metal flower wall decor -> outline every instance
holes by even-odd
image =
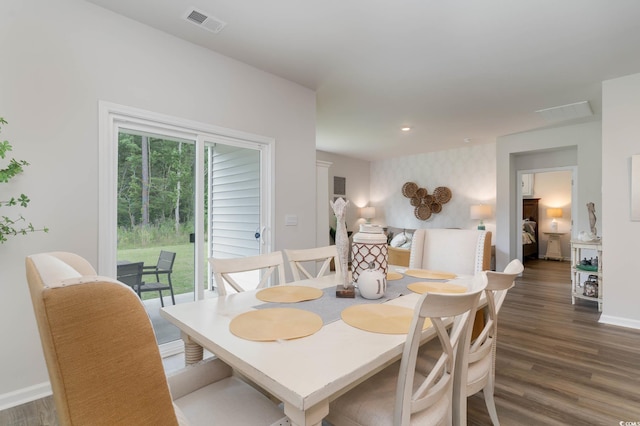
[[[414,215],[420,220],[427,220],[434,214],[440,213],[442,210],[442,206],[448,202],[452,196],[451,190],[446,187],[439,187],[435,188],[432,194],[429,194],[427,189],[419,186],[413,182],[406,182],[402,188],[402,194],[406,197],[410,199],[410,203],[414,208]]]

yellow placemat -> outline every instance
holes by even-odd
[[[281,285],[279,286],[271,287],[260,290],[256,293],[256,297],[260,300],[267,302],[282,303],[294,303],[303,301],[312,300],[320,298],[323,294],[322,290],[316,288],[303,286],[287,285]]]
[[[410,269],[405,272],[405,274],[413,277],[427,279],[451,279],[456,278],[456,274],[446,272],[426,270],[422,269]]]
[[[467,292],[467,288],[463,286],[454,284],[438,282],[416,282],[408,285],[407,288],[412,291],[419,294],[423,294],[427,292],[440,293],[463,293]]]
[[[409,308],[392,305],[382,304],[363,304],[348,307],[342,311],[341,317],[344,322],[359,329],[372,332],[386,334],[407,334],[413,318],[413,310]],[[431,326],[431,322],[427,319],[423,328],[425,329]]]
[[[392,271],[387,273],[387,279],[388,281],[397,280],[401,279],[403,276],[402,274],[397,272]]]
[[[315,333],[322,328],[323,323],[321,317],[314,313],[300,309],[288,308],[268,308],[247,312],[239,315],[232,319],[229,326],[230,331],[235,335],[244,339],[255,341],[273,341],[281,339],[288,340],[308,336]]]

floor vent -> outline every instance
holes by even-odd
[[[226,26],[226,23],[211,15],[207,13],[197,9],[193,8],[189,8],[183,16],[184,19],[202,28],[217,34]]]

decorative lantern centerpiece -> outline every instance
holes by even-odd
[[[368,224],[362,224],[358,233],[354,235],[352,247],[352,275],[353,279],[357,284],[360,273],[370,268],[373,263],[373,269],[378,269],[383,272],[385,278],[388,271],[388,259],[387,238],[381,226]]]

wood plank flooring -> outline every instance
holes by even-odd
[[[495,397],[501,425],[618,425],[622,422],[640,422],[640,330],[598,324],[599,315],[596,304],[588,301],[577,301],[577,305],[571,305],[569,263],[539,260],[526,261],[524,274],[509,293],[500,313]],[[57,425],[52,400],[50,397],[0,412],[0,426],[17,426]],[[491,425],[482,394],[468,398],[468,425]]]
[[[577,300],[576,305],[571,305],[569,262],[534,260],[526,262],[524,275],[517,280],[516,286],[510,290],[500,313],[496,370],[496,388],[495,397],[498,415],[503,426],[514,425],[618,425],[622,422],[640,422],[640,331],[598,323],[599,313],[595,302]],[[481,393],[468,399],[468,425],[491,425]]]

